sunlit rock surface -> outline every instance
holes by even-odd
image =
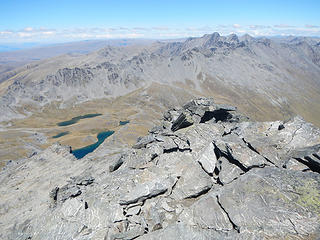
[[[320,130],[298,116],[286,122],[253,122],[239,113],[234,107],[215,104],[213,99],[194,99],[184,105],[182,109],[170,110],[165,114],[161,125],[151,129],[148,136],[140,138],[132,149],[124,149],[118,153],[95,159],[95,152],[91,153],[90,158],[77,159],[70,153],[72,149],[56,144],[24,161],[9,164],[0,174],[0,194],[1,198],[0,219],[0,239],[52,239],[185,239],[320,239]]]

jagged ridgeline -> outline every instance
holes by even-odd
[[[81,159],[75,159],[70,148],[56,144],[24,161],[9,166],[0,173],[1,206],[0,225],[0,239],[7,239],[134,239],[286,239],[320,239],[320,130],[298,116],[288,121],[255,122],[238,113],[237,109],[231,106],[216,104],[212,99],[202,98],[190,101],[180,109],[170,109],[165,113],[160,125],[152,128],[147,136],[138,139],[132,149],[123,149],[116,154],[98,157],[96,151]]]

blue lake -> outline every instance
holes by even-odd
[[[82,148],[76,149],[72,151],[72,154],[78,159],[82,158],[89,153],[93,152],[98,146],[102,144],[107,137],[111,136],[114,132],[115,131],[107,131],[105,132],[100,132],[97,136],[98,141],[95,143]]]
[[[85,114],[87,115],[83,115],[75,117],[70,120],[65,121],[57,123],[58,126],[66,126],[71,125],[76,123],[81,119],[91,118],[102,115],[103,114]]]
[[[54,138],[59,138],[66,135],[70,133],[69,131],[65,131],[67,132],[62,132],[57,134],[57,135],[51,137]]]
[[[128,120],[124,121],[120,121],[119,124],[120,126],[128,124],[130,121]]]

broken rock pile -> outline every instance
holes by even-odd
[[[86,158],[78,160],[72,157],[67,148],[55,145],[23,162],[4,170],[0,176],[1,207],[0,222],[0,239],[7,239],[162,239],[320,239],[320,130],[298,117],[286,122],[254,122],[239,114],[234,107],[216,104],[212,99],[201,98],[190,101],[180,109],[171,109],[165,113],[161,125],[152,128],[147,136],[138,139],[132,149],[127,149],[118,154],[94,161]]]

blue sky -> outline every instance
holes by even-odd
[[[89,0],[53,0],[49,1],[43,0],[0,0],[1,11],[0,18],[0,42],[59,41],[104,38],[171,38],[193,36],[200,36],[206,33],[217,31],[224,35],[234,33],[240,34],[248,33],[254,36],[291,35],[320,36],[320,0],[276,0],[261,1],[243,0],[230,0],[226,1],[204,0],[183,1],[179,0],[160,0],[156,1],[150,0],[119,0],[115,1]]]

